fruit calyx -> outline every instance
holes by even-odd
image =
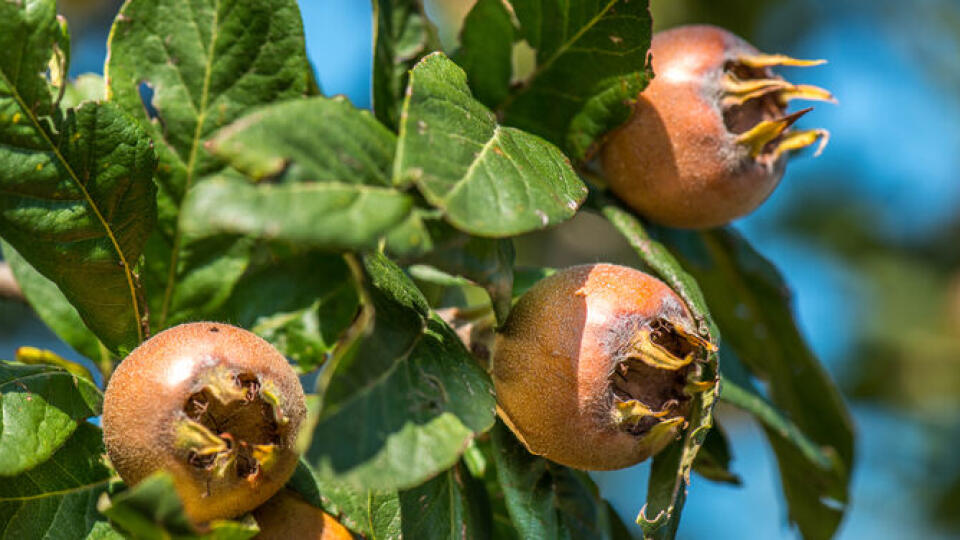
[[[666,317],[650,318],[629,318],[611,328],[607,345],[614,360],[614,368],[609,377],[611,402],[609,413],[617,429],[639,437],[672,437],[676,428],[683,426],[690,399],[695,394],[713,386],[712,382],[706,384],[699,382],[700,363],[706,360],[708,354],[718,349],[714,344],[684,327],[683,323]]]
[[[252,374],[217,365],[199,377],[198,389],[188,397],[179,413],[176,428],[176,447],[180,458],[199,474],[206,475],[210,478],[229,481],[231,477],[254,483],[274,465],[283,439],[283,432],[290,420],[284,415],[278,392],[272,382]]]
[[[812,109],[806,109],[790,114],[784,113],[790,101],[797,99],[837,103],[830,91],[811,85],[796,85],[772,73],[770,68],[778,66],[809,67],[824,64],[825,60],[801,60],[782,55],[772,55],[759,53],[741,55],[725,64],[724,71],[720,84],[722,96],[720,101],[723,111],[724,122],[728,130],[737,136],[736,141],[748,149],[750,156],[762,162],[774,163],[785,153],[802,149],[820,143],[815,155],[820,154],[830,138],[826,129],[789,130],[790,126]]]

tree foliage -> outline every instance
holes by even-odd
[[[790,299],[776,270],[742,238],[727,229],[693,233],[654,229],[593,185],[588,198],[589,156],[604,134],[628,118],[631,100],[652,76],[647,60],[652,24],[646,0],[479,0],[466,18],[458,50],[444,52],[418,0],[374,0],[373,112],[358,110],[343,98],[315,95],[295,0],[127,0],[113,24],[104,79],[89,78],[68,87],[69,33],[52,0],[0,1],[0,234],[5,254],[28,300],[48,326],[108,376],[112,365],[151,333],[188,320],[217,319],[245,326],[277,345],[305,375],[323,368],[311,393],[313,408],[303,459],[289,486],[366,538],[622,538],[631,532],[657,538],[674,538],[693,471],[717,481],[737,482],[724,433],[714,427],[713,408],[723,398],[753,415],[763,425],[779,461],[790,517],[806,538],[826,538],[836,530],[846,505],[853,450],[851,423],[835,387],[801,338],[791,314]],[[439,310],[455,305],[492,325],[505,319],[516,296],[551,269],[514,269],[513,237],[560,224],[581,211],[594,212],[610,222],[636,252],[635,265],[659,276],[687,302],[703,336],[721,344],[721,353],[710,355],[688,424],[678,440],[655,458],[645,501],[637,500],[638,526],[625,527],[587,475],[531,455],[496,418],[491,378]],[[114,538],[123,535],[176,538],[250,538],[257,530],[251,516],[218,523],[202,534],[189,524],[166,476],[159,475],[131,488],[114,480],[93,418],[99,414],[101,390],[89,379],[60,367],[2,361],[0,372],[0,515],[0,538]],[[512,53],[521,41],[535,51],[534,68],[527,74],[513,73]]]

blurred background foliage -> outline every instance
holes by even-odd
[[[781,270],[795,291],[795,309],[802,331],[847,395],[857,423],[858,453],[851,508],[840,531],[839,538],[947,538],[960,536],[960,463],[953,452],[960,433],[960,2],[954,0],[651,0],[657,28],[695,22],[719,24],[750,40],[763,51],[830,60],[826,67],[785,74],[790,79],[824,86],[839,98],[840,106],[822,105],[804,119],[807,125],[828,128],[833,140],[821,158],[795,157],[781,186],[759,211],[735,224]],[[758,427],[733,410],[721,407],[718,413],[732,443],[734,471],[744,480],[740,488],[694,478],[680,531],[682,538],[793,538],[797,533],[787,528],[774,459]],[[308,48],[325,94],[346,94],[357,106],[370,107],[370,4],[364,0],[301,0]],[[634,255],[604,221],[585,212],[564,226],[518,240],[518,264],[563,265],[595,261],[635,263]],[[110,0],[60,0],[73,34],[72,74],[102,71],[108,27],[121,2]],[[9,359],[20,344],[49,348],[73,360],[80,357],[55,338],[23,305],[0,300],[0,357]],[[644,497],[648,464],[625,471],[595,474],[595,479],[626,521],[631,522]],[[428,7],[446,45],[454,49],[460,24],[473,0],[429,0]],[[523,51],[517,51],[518,69],[523,69]]]

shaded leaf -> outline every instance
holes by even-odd
[[[392,540],[401,538],[401,521],[399,497],[396,491],[372,491],[360,488],[347,483],[331,481],[320,477],[305,460],[301,459],[295,472],[287,486],[299,492],[310,503],[323,508],[327,512],[336,517],[338,521],[353,531],[362,535],[369,540]]]
[[[789,514],[806,538],[827,538],[833,534],[840,522],[848,500],[849,475],[853,464],[853,438],[851,420],[838,390],[804,341],[793,318],[789,292],[777,270],[732,229],[718,229],[701,233],[665,231],[664,237],[696,278],[710,299],[712,311],[726,338],[725,344],[754,375],[768,382],[770,400],[818,447],[834,454],[836,466],[826,470],[809,459],[813,456],[795,445],[798,439],[785,438],[769,427],[765,429],[778,459],[784,491],[789,505]]]
[[[238,282],[233,294],[223,307],[222,315],[218,318],[255,332],[275,346],[286,356],[293,359],[301,371],[310,371],[322,365],[343,332],[353,320],[359,306],[359,298],[349,269],[341,256],[310,253],[274,259],[256,266]]]
[[[172,275],[168,257],[170,250],[159,242],[159,236],[153,236],[147,246],[143,268],[143,276],[148,285],[153,285],[152,291],[156,293],[148,297],[151,313],[162,313],[162,319],[156,322],[169,326],[185,322],[208,319],[215,313],[232,292],[236,282],[248,267],[253,241],[228,234],[209,236],[189,235],[181,231],[181,242],[176,265],[176,287],[164,289],[162,284]]]
[[[455,56],[455,60],[465,71],[473,93],[479,101],[492,109],[507,97],[512,73],[512,52],[516,32],[510,14],[506,9],[502,0],[479,0],[467,15],[464,21],[460,37],[461,45]]]
[[[494,399],[489,378],[470,356],[455,333],[437,316],[429,315],[425,300],[407,276],[383,255],[364,256],[364,266],[369,282],[368,288],[375,315],[373,331],[337,364],[325,393],[321,418],[306,457],[322,476],[374,489],[410,488],[452,466],[475,434],[486,430],[493,422]],[[355,441],[351,446],[342,445],[343,440]]]
[[[607,516],[608,504],[600,498],[596,487],[586,473],[566,468],[529,453],[502,422],[498,421],[492,430],[493,453],[496,471],[509,514],[521,538],[530,539],[564,539],[611,538],[611,523]]]
[[[246,116],[220,131],[207,145],[212,152],[252,178],[258,180],[283,174],[283,182],[311,181],[390,186],[396,136],[376,120],[369,112],[356,109],[342,95],[331,99],[320,97],[287,101],[268,106]]]
[[[375,489],[406,488],[415,486],[455,463],[470,439],[490,426],[493,420],[494,401],[489,379],[464,348],[458,337],[438,317],[427,321],[427,328],[408,355],[394,359],[394,364],[371,386],[359,392],[333,412],[324,415],[317,427],[316,436],[306,455],[322,474]],[[348,447],[342,444],[343,440],[355,441]]]
[[[90,103],[62,112],[57,108],[45,73],[50,58],[59,52],[66,62],[65,28],[57,20],[54,0],[0,4],[0,49],[7,51],[0,60],[0,235],[43,275],[57,284],[87,325],[113,350],[132,349],[142,339],[141,322],[142,310],[133,269],[155,220],[155,189],[151,180],[156,163],[151,141],[135,122],[114,105]]]
[[[409,215],[412,202],[409,196],[390,188],[336,183],[303,183],[254,185],[245,181],[224,176],[204,181],[195,187],[184,201],[181,219],[182,232],[200,237],[228,234],[245,235],[264,240],[276,240],[300,244],[304,246],[332,250],[357,250],[375,247],[379,239]]]
[[[424,255],[433,249],[433,242],[428,227],[430,222],[443,218],[436,210],[422,208],[418,206],[414,206],[411,212],[405,220],[391,230],[385,238],[386,248],[388,252],[402,258],[406,257],[413,258]]]
[[[373,0],[373,22],[374,54],[372,79],[373,85],[372,97],[374,111],[378,120],[394,131],[398,126],[404,91],[407,85],[408,72],[419,59],[431,49],[438,49],[439,45],[434,28],[423,12],[420,0]]]
[[[28,365],[0,362],[0,476],[13,476],[27,471],[48,460],[87,418],[99,415],[103,396],[91,380],[73,374],[61,368],[44,365]]]
[[[0,481],[0,521],[4,526],[0,533],[0,540],[38,540],[50,538],[52,533],[58,538],[83,538],[102,522],[96,508],[97,499],[107,488],[111,471],[100,461],[104,450],[100,429],[81,421],[70,438],[46,461],[28,471]]]
[[[127,537],[164,540],[244,540],[254,537],[259,530],[253,518],[249,515],[238,521],[219,520],[210,522],[208,532],[200,533],[191,523],[184,512],[182,504],[175,490],[172,478],[166,473],[155,473],[142,481],[132,488],[111,497],[104,493],[96,505],[100,512],[109,517],[113,525],[123,530]]]
[[[835,461],[835,453],[820,447],[810,439],[788,418],[780,411],[751,384],[741,385],[728,378],[723,378],[721,382],[722,386],[721,399],[726,402],[752,414],[771,434],[775,434],[791,444],[799,451],[806,461],[817,466],[825,473],[830,474],[831,470],[839,466]]]
[[[429,305],[421,292],[411,280],[393,261],[381,254],[371,253],[363,255],[361,263],[366,294],[364,301],[374,314],[373,326],[355,346],[355,350],[345,355],[333,369],[333,377],[323,393],[323,414],[327,415],[341,406],[343,402],[380,381],[385,373],[393,367],[398,359],[406,356],[423,334],[430,311]]]
[[[394,176],[396,183],[414,182],[429,203],[443,210],[447,221],[459,229],[475,235],[497,237],[510,236],[548,227],[572,217],[586,195],[586,189],[564,155],[554,146],[539,138],[513,128],[500,126],[491,112],[471,96],[464,71],[441,53],[435,53],[421,60],[412,72],[400,130]]]
[[[726,434],[719,424],[715,423],[712,429],[708,432],[703,445],[696,457],[693,466],[694,471],[704,477],[714,481],[736,485],[742,485],[739,476],[730,470],[730,464],[732,457]],[[723,394],[727,389],[726,382],[721,382],[722,389],[720,399],[725,399]]]
[[[403,536],[408,538],[445,540],[455,538],[463,540],[491,538],[492,520],[489,503],[482,483],[471,476],[462,464],[458,464],[421,485],[406,491],[401,491],[399,496]]]
[[[564,148],[577,160],[583,160],[594,142],[607,131],[624,122],[630,116],[630,103],[651,79],[647,59],[652,32],[652,24],[647,0],[594,0],[579,2],[559,2],[544,0],[513,0],[512,4],[521,26],[520,33],[536,51],[536,67],[524,85],[502,105],[507,123],[536,134]]]
[[[441,222],[431,222],[427,226],[434,248],[432,252],[418,259],[417,263],[429,265],[454,276],[463,276],[469,283],[483,288],[490,298],[499,322],[503,323],[511,308],[513,285],[513,264],[515,255],[512,239],[491,239],[476,237],[460,232]]]
[[[40,318],[58,337],[77,351],[96,363],[102,360],[104,355],[108,356],[96,337],[85,325],[77,311],[56,285],[37,271],[8,243],[1,241],[4,259],[8,262],[18,284],[31,306]]]
[[[192,272],[203,272],[219,254],[235,260],[243,251],[241,246],[221,241],[218,250],[197,258],[198,248],[191,249],[192,238],[184,238],[178,226],[178,212],[184,196],[203,179],[223,171],[224,165],[203,147],[217,130],[246,114],[254,107],[306,93],[308,74],[302,26],[296,0],[200,0],[186,4],[181,0],[130,0],[125,3],[111,30],[106,74],[109,98],[142,121],[156,142],[160,163],[156,180],[158,187],[159,227],[150,240],[149,258],[151,269],[144,277],[146,288],[152,299],[155,330],[167,327],[177,310],[180,319],[205,318],[218,302],[224,300],[241,272],[224,271],[219,281],[192,278]],[[194,304],[171,305],[177,299],[190,298]],[[175,291],[182,284],[191,290],[185,294]]]

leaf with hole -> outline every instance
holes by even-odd
[[[184,196],[204,179],[224,171],[224,164],[204,148],[214,133],[262,104],[304,95],[308,88],[308,74],[302,25],[296,0],[202,0],[185,5],[181,0],[130,0],[124,4],[111,29],[106,75],[109,99],[139,119],[156,142],[160,162],[156,181],[158,186],[159,228],[151,238],[148,257],[154,260],[143,274],[156,330],[167,327],[175,320],[206,318],[229,294],[234,283],[242,275],[247,246],[223,241],[204,257],[188,256],[194,238],[185,236],[178,226],[178,215]],[[221,253],[233,261],[219,270],[219,280],[195,279],[190,274],[208,269],[210,261]],[[181,283],[189,283],[190,292],[177,293]]]

